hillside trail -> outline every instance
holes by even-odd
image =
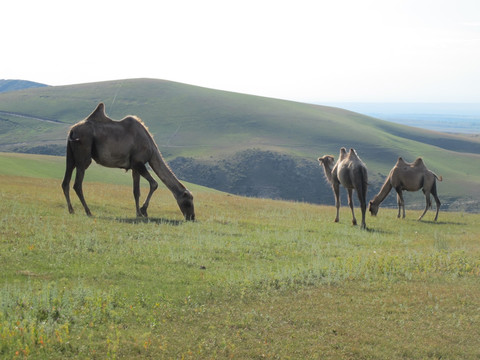
[[[56,120],[32,116],[18,113],[10,112],[0,111],[0,115],[11,116],[28,119],[45,122],[59,124],[66,124],[62,122],[57,120]]]

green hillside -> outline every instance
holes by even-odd
[[[476,210],[480,201],[480,143],[477,139],[433,132],[386,122],[341,109],[215,90],[161,80],[135,79],[56,87],[48,87],[0,94],[0,151],[32,152],[63,154],[66,134],[70,125],[86,117],[100,101],[105,102],[107,114],[116,120],[130,114],[139,115],[148,126],[163,153],[179,177],[188,181],[230,192],[253,196],[280,198],[320,203],[332,203],[333,197],[316,162],[317,157],[326,153],[337,155],[340,147],[354,147],[368,166],[370,180],[369,199],[376,192],[399,155],[409,162],[421,155],[429,168],[445,179],[439,186],[440,197],[446,208]],[[406,201],[422,206],[423,196],[419,192]],[[396,200],[392,194],[388,200],[391,205]]]

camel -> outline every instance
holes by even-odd
[[[422,189],[426,199],[426,206],[424,212],[417,220],[421,220],[431,205],[430,193],[433,195],[436,203],[436,214],[434,220],[437,221],[439,210],[441,204],[437,195],[436,180],[442,181],[442,177],[438,176],[427,168],[421,158],[417,158],[413,163],[407,163],[400,156],[396,164],[391,170],[380,191],[369,204],[369,208],[371,215],[376,216],[378,212],[379,206],[394,187],[397,193],[398,213],[397,217],[400,218],[402,208],[403,210],[403,218],[405,218],[405,206],[402,193],[404,190],[411,191],[417,191]]]
[[[113,120],[106,116],[104,103],[100,103],[92,113],[85,119],[72,126],[68,134],[66,156],[66,170],[62,184],[62,188],[67,202],[69,213],[74,213],[69,194],[69,186],[73,171],[76,167],[76,175],[73,187],[83,206],[87,215],[91,216],[92,214],[84,198],[82,187],[85,172],[93,158],[97,163],[106,167],[132,170],[133,184],[133,193],[138,217],[148,217],[147,210],[151,198],[158,185],[145,166],[146,162],[160,179],[173,194],[186,220],[195,220],[193,196],[177,178],[164,160],[149,130],[137,116],[128,116],[119,121]],[[143,206],[139,208],[140,186],[140,175],[149,182],[150,188]]]
[[[323,168],[327,180],[331,185],[335,196],[336,212],[335,222],[339,222],[340,194],[340,183],[348,192],[348,203],[352,212],[352,224],[357,225],[354,211],[352,195],[353,189],[355,189],[361,206],[362,218],[361,228],[366,229],[365,217],[366,209],[366,201],[368,181],[367,169],[365,165],[359,157],[354,149],[351,149],[347,155],[346,149],[342,147],[340,153],[338,161],[334,164],[334,157],[330,155],[326,155],[317,159]]]

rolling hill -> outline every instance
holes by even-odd
[[[43,84],[35,82],[23,80],[22,80],[0,79],[0,93],[21,90],[30,88],[34,88],[48,86],[45,84]]]
[[[369,199],[376,192],[399,156],[410,162],[421,155],[429,168],[445,179],[439,186],[439,194],[445,208],[474,211],[480,208],[480,141],[476,138],[435,132],[395,124],[341,109],[215,90],[167,81],[150,79],[131,79],[96,83],[28,89],[0,94],[0,152],[29,152],[63,155],[65,139],[69,126],[86,117],[99,102],[104,102],[109,116],[117,120],[129,114],[138,115],[147,124],[162,152],[177,175],[187,181],[238,194],[329,204],[333,203],[333,196],[316,161],[318,156],[328,153],[337,155],[340,147],[355,148],[368,167],[370,180]],[[410,205],[423,206],[424,200],[422,193],[415,193],[405,199]],[[395,196],[389,195],[388,204],[395,204]]]

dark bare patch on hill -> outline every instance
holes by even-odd
[[[321,204],[334,204],[334,199],[331,188],[326,182],[322,171],[316,159],[307,160],[276,152],[256,149],[242,151],[218,161],[200,161],[193,158],[179,157],[171,161],[170,165],[177,176],[187,181],[238,195],[254,197],[290,200]],[[379,188],[372,185],[368,192],[372,193]],[[343,201],[346,205],[346,192]]]

